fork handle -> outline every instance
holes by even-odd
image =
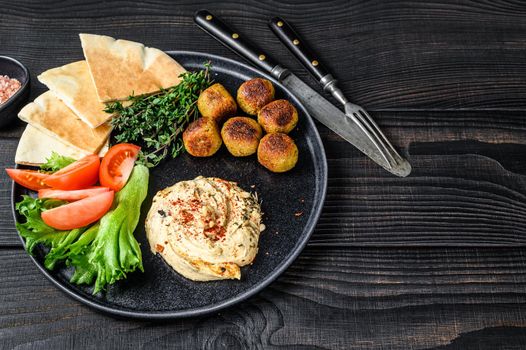
[[[328,75],[328,72],[306,43],[299,36],[289,24],[283,19],[279,17],[275,17],[269,20],[268,25],[274,33],[281,41],[296,57],[304,66],[318,81],[322,82],[322,79]]]
[[[284,19],[279,17],[274,17],[268,22],[269,26],[274,33],[305,67],[320,83],[325,91],[331,94],[338,101],[344,106],[348,101],[341,90],[337,86],[337,81],[324,67],[315,56],[307,45]]]

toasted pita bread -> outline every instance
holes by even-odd
[[[81,43],[97,92],[100,101],[124,100],[129,96],[147,94],[176,85],[180,82],[180,74],[186,70],[163,51],[153,48],[146,47],[142,44],[125,40],[115,40],[113,37],[89,34],[80,34]]]
[[[46,159],[50,157],[53,151],[57,152],[58,154],[76,159],[79,159],[89,154],[88,152],[81,151],[65,144],[55,138],[49,136],[31,125],[27,125],[19,141],[15,157],[15,163],[20,164],[37,166],[46,162]],[[99,153],[102,157],[107,151],[109,147],[108,140]]]
[[[90,74],[88,65],[86,61],[80,61],[69,64],[48,70],[38,76],[38,80],[47,86],[53,94],[66,104],[78,117],[92,128],[94,128],[104,123],[110,118],[110,114],[104,113],[105,104],[99,101],[97,93]]]
[[[34,101],[25,106],[18,114],[19,118],[33,126],[49,136],[57,138],[62,142],[78,150],[90,153],[98,153],[108,138],[111,131],[111,126],[106,123],[94,129],[91,128],[77,117],[67,106],[49,91],[48,91],[37,97]]]

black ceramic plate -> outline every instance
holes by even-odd
[[[93,296],[90,288],[70,284],[71,269],[64,267],[50,272],[43,267],[43,250],[37,248],[33,260],[42,272],[61,289],[76,299],[97,309],[117,315],[144,318],[172,318],[198,315],[219,310],[232,305],[257,293],[275,279],[293,262],[307,242],[319,217],[325,197],[327,178],[327,167],[323,146],[314,124],[304,108],[291,92],[267,75],[251,67],[232,60],[202,53],[184,52],[169,52],[173,57],[189,70],[202,68],[205,61],[212,61],[212,79],[223,84],[233,95],[243,81],[259,76],[264,76],[275,84],[277,97],[288,99],[297,107],[300,118],[298,126],[291,134],[299,149],[299,160],[297,166],[289,172],[282,174],[271,173],[258,164],[255,156],[240,158],[231,157],[224,147],[213,157],[201,159],[193,158],[185,154],[175,159],[167,161],[151,171],[148,197],[142,207],[142,216],[135,234],[141,245],[145,273],[137,272],[129,275],[127,279],[109,287],[106,293]],[[205,282],[193,282],[184,278],[175,272],[158,256],[152,254],[144,233],[144,220],[154,194],[159,190],[182,180],[192,179],[198,175],[218,177],[235,181],[245,190],[256,191],[262,203],[266,230],[261,234],[259,252],[253,264],[242,268],[241,280]],[[13,205],[22,195],[31,192],[14,184],[12,195]]]

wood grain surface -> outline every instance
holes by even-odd
[[[177,349],[526,349],[526,60],[526,2],[510,0],[364,1],[359,0],[305,1],[226,1],[215,3],[200,1],[16,1],[0,0],[0,54],[17,58],[29,67],[32,77],[31,100],[45,90],[35,77],[44,70],[83,58],[78,32],[98,33],[134,40],[162,49],[201,51],[239,59],[195,26],[191,17],[197,9],[206,8],[223,18],[315,88],[322,91],[267,28],[266,21],[277,14],[291,22],[338,79],[347,96],[368,109],[392,141],[413,164],[413,175],[402,180],[389,175],[328,129],[318,124],[328,157],[329,185],[324,211],[307,249],[285,274],[256,297],[220,313],[199,318],[156,323],[133,320],[119,320],[98,313],[66,297],[40,274],[24,251],[14,229],[10,208],[10,179],[0,174],[0,349],[166,348]],[[25,123],[18,122],[0,132],[0,167],[13,166],[14,152]]]
[[[449,349],[494,349],[506,345],[506,349],[521,348],[526,342],[525,320],[526,304],[526,255],[522,249],[508,249],[506,256],[497,251],[452,249],[398,250],[363,249],[335,249],[323,250],[308,248],[283,276],[256,297],[224,312],[204,317],[167,322],[116,320],[94,312],[67,297],[47,281],[33,266],[29,258],[17,250],[0,250],[0,323],[3,345],[7,348],[49,348],[190,349],[397,349],[426,349],[439,346]]]
[[[124,1],[87,2],[79,1],[35,1],[22,0],[14,2],[3,1],[0,30],[9,35],[1,35],[2,53],[23,60],[35,74],[52,67],[83,58],[78,38],[78,32],[100,33],[142,42],[167,50],[197,50],[234,57],[236,56],[193,25],[193,13],[200,8],[206,8],[222,16],[266,51],[303,76],[308,76],[296,61],[271,33],[266,24],[271,15],[280,14],[296,27],[340,81],[347,94],[370,110],[444,109],[521,110],[526,106],[526,67],[523,63],[526,25],[524,4],[515,1],[499,0],[468,1],[444,0],[431,2],[413,1],[326,1],[286,1],[232,1],[216,3],[197,1],[182,1],[174,2],[153,0],[139,3],[128,3]]]

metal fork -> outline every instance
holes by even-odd
[[[391,172],[396,175],[405,177],[411,173],[411,167],[408,161],[401,157],[378,126],[366,111],[361,107],[350,102],[343,93],[337,86],[337,80],[330,74],[327,71],[315,57],[305,43],[300,39],[298,35],[286,21],[276,16],[269,21],[269,26],[276,35],[306,68],[321,84],[325,91],[329,92],[334,98],[344,106],[345,116],[350,119],[345,122],[355,124],[369,140],[373,144],[369,147],[375,147],[376,153],[383,161],[378,160],[378,163]]]
[[[371,140],[378,149],[380,153],[392,169],[397,168],[401,171],[401,176],[407,176],[411,171],[411,166],[405,159],[401,157],[375,122],[365,110],[359,105],[349,102],[341,90],[336,86],[337,80],[330,74],[326,74],[321,80],[324,90],[328,92],[339,102],[344,106],[345,113],[347,117],[351,118]]]

